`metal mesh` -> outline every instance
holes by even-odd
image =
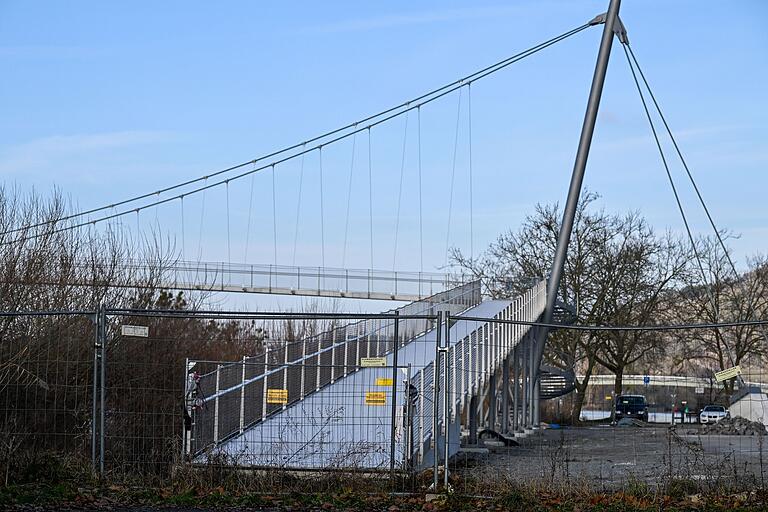
[[[91,457],[94,349],[95,333],[92,315],[36,315],[13,314],[0,317],[0,447],[0,463],[5,481],[11,483],[23,477],[24,465],[46,465],[47,455],[53,455],[66,458],[71,464],[89,468]]]

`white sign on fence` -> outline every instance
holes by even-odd
[[[146,326],[122,325],[121,328],[121,333],[123,336],[148,337],[149,333],[149,328]]]
[[[365,357],[360,359],[360,367],[386,367],[386,357]]]
[[[704,394],[705,390],[705,388],[703,387],[696,387],[695,390],[695,394]]]
[[[719,372],[715,373],[715,377],[718,383],[735,377],[742,374],[741,367],[738,365],[731,368],[726,369]]]

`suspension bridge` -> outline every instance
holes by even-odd
[[[481,424],[509,441],[539,426],[539,400],[557,397],[573,390],[573,369],[555,369],[542,364],[546,338],[552,327],[577,321],[573,308],[559,301],[557,295],[614,38],[621,45],[692,245],[694,241],[659,137],[662,132],[669,136],[714,230],[719,233],[632,48],[618,13],[620,0],[611,0],[607,13],[459,79],[374,114],[262,156],[188,180],[40,223],[20,227],[1,233],[0,244],[20,244],[67,230],[127,229],[135,241],[148,240],[159,233],[174,240],[178,252],[162,264],[153,288],[400,301],[410,303],[375,320],[348,324],[321,340],[308,339],[244,361],[191,361],[191,367],[207,367],[187,385],[187,408],[191,423],[185,431],[184,456],[196,461],[215,453],[232,458],[240,465],[303,468],[354,466],[372,470],[388,461],[400,468],[423,468],[447,459],[460,449],[462,429],[468,429],[470,442],[476,442]],[[516,299],[484,301],[475,276],[425,270],[425,184],[423,180],[422,118],[439,102],[456,101],[456,115],[449,128],[451,143],[446,169],[450,190],[438,203],[445,205],[445,257],[426,263],[436,269],[449,269],[450,251],[460,234],[470,257],[474,257],[474,198],[472,86],[556,45],[560,45],[593,27],[602,27],[601,43],[551,273]],[[386,227],[374,215],[374,199],[379,192],[374,173],[380,169],[397,185],[384,200],[390,215]],[[401,132],[399,147],[382,149],[394,163],[377,165],[376,136],[392,125]],[[141,277],[156,268],[151,262],[125,261],[125,266],[136,278],[119,286],[142,287]],[[221,242],[210,247],[204,232],[206,212],[220,212],[214,231]],[[278,179],[292,171],[295,191],[277,196]],[[341,174],[347,186],[330,192],[324,182],[330,172]],[[81,278],[69,284],[111,286],[113,282]],[[465,202],[461,230],[457,229],[456,202]],[[328,224],[328,211],[342,211],[343,222]],[[303,247],[316,264],[297,265]],[[369,268],[349,269],[351,261],[369,260]],[[252,262],[253,254],[270,254],[272,262]],[[288,202],[294,213],[287,218],[278,216]],[[375,265],[377,259],[393,262],[386,271]],[[663,132],[654,121],[651,111],[662,118]],[[404,258],[413,266],[406,270],[397,266]],[[205,260],[212,254],[225,254],[227,258]],[[360,392],[380,384],[385,390]],[[386,247],[391,253],[381,255],[375,247]],[[545,327],[525,325],[539,320]],[[354,457],[346,450],[355,445]]]

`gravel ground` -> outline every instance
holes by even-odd
[[[641,481],[651,484],[658,484],[672,477],[708,481],[726,478],[749,476],[759,479],[768,471],[768,457],[762,457],[766,467],[763,473],[761,464],[762,438],[753,436],[700,435],[696,425],[678,426],[673,432],[666,426],[649,424],[643,427],[623,427],[601,426],[542,431],[521,441],[521,447],[492,447],[487,455],[469,454],[465,456],[460,455],[456,465],[465,467],[464,475],[496,477],[500,475],[523,480],[559,480],[575,479],[603,488],[617,487],[630,481]]]

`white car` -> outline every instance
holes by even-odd
[[[715,423],[725,418],[730,418],[730,413],[724,406],[714,405],[706,405],[699,415],[699,420],[701,424],[706,424]]]

